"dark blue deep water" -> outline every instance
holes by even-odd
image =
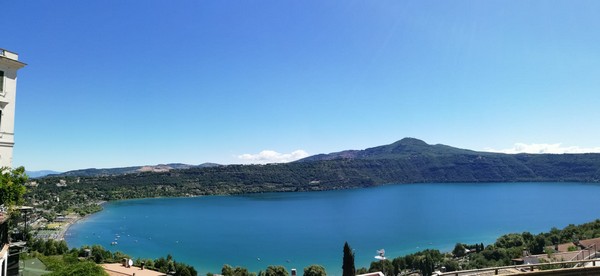
[[[283,265],[289,269],[297,268],[301,275],[303,268],[311,264],[322,264],[330,275],[341,275],[343,245],[346,240],[355,250],[357,267],[368,267],[377,249],[384,248],[390,258],[429,248],[450,251],[456,242],[490,244],[501,234],[528,231],[536,234],[554,227],[561,228],[569,224],[580,224],[600,218],[600,205],[595,200],[600,192],[600,184],[569,183],[468,183],[464,184],[413,184],[391,185],[376,188],[308,193],[274,193],[239,196],[212,196],[192,198],[171,198],[130,200],[107,203],[104,211],[86,218],[70,228],[66,238],[71,248],[87,244],[99,244],[112,250],[118,250],[135,257],[154,258],[171,253],[175,259],[193,265],[203,276],[207,272],[219,273],[223,264],[246,267],[255,273],[270,265]],[[118,245],[110,245],[117,239]]]

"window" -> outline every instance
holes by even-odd
[[[4,82],[4,71],[0,71],[0,93],[3,92]]]

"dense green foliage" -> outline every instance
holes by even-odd
[[[222,269],[221,271],[221,275],[226,276],[254,276],[257,274],[253,273],[250,273],[247,269],[242,267],[238,267],[234,268],[227,264],[225,264]]]
[[[220,194],[242,194],[246,193],[329,190],[369,187],[391,183],[452,182],[501,182],[524,181],[561,181],[598,182],[600,178],[600,154],[520,154],[514,155],[464,150],[441,145],[428,145],[416,139],[404,139],[393,144],[359,151],[351,151],[327,155],[319,155],[295,162],[282,164],[213,166],[171,170],[167,172],[140,172],[112,175],[73,176],[68,174],[37,179],[38,185],[27,194],[28,200],[48,205],[57,214],[71,209],[82,214],[98,210],[89,203],[100,200],[114,200],[134,198],[213,195]],[[62,179],[66,185],[57,185]]]
[[[47,256],[56,255],[60,255],[64,254],[69,251],[66,241],[62,240],[58,241],[51,239],[44,240],[42,239],[35,239],[29,242],[30,248],[32,250]]]
[[[185,169],[195,167],[210,167],[219,166],[219,164],[211,163],[206,163],[199,165],[192,165],[177,163],[172,163],[168,164],[164,164],[153,166],[138,166],[117,168],[113,168],[97,169],[93,168],[76,170],[63,173],[58,173],[62,176],[86,177],[114,175],[136,173],[147,170],[151,170],[155,169],[159,170],[176,169]]]
[[[105,276],[110,275],[106,272],[105,272],[103,268],[92,262],[88,261],[79,262],[69,265],[65,266],[46,275],[49,276]]]
[[[264,274],[264,276],[289,276],[289,274],[285,267],[281,266],[275,266],[271,265],[273,266],[268,266]]]
[[[20,167],[10,170],[12,169],[4,167],[0,169],[0,205],[3,205],[7,207],[23,203],[23,196],[26,191],[25,184],[28,178],[25,172],[24,167]]]
[[[457,243],[452,253],[443,254],[437,250],[429,249],[389,260],[372,262],[368,270],[364,268],[358,268],[357,273],[362,273],[378,271],[382,271],[382,264],[388,276],[393,271],[393,276],[404,272],[413,271],[419,271],[425,275],[431,275],[434,270],[445,267],[446,271],[451,271],[511,265],[513,259],[521,257],[524,249],[533,254],[552,254],[555,245],[600,237],[600,219],[596,221],[579,225],[570,225],[561,230],[553,228],[548,232],[535,235],[528,232],[507,234],[498,238],[495,243],[484,247],[483,243],[470,245]],[[543,268],[550,268],[555,267],[550,265]],[[468,255],[464,249],[469,249]]]
[[[397,275],[403,271],[412,270],[417,270],[426,275],[430,275],[438,267],[445,266],[452,266],[453,259],[448,255],[444,255],[438,250],[427,249],[419,252],[396,258],[391,261],[389,260],[372,262],[369,270],[370,272],[377,271],[382,271],[382,265],[384,266],[386,275]]]
[[[596,221],[576,226],[570,225],[561,230],[553,228],[548,232],[535,235],[528,232],[507,234],[499,237],[495,243],[488,246],[480,252],[468,255],[468,262],[463,269],[510,265],[512,259],[521,257],[523,250],[527,250],[530,254],[551,254],[555,245],[574,242],[580,240],[595,238],[600,237],[600,219]]]
[[[303,276],[325,276],[327,275],[324,267],[323,267],[319,265],[311,265],[305,268],[304,267],[304,271]]]
[[[54,272],[46,275],[68,275],[77,276],[84,275],[101,276],[108,275],[102,268],[92,261],[78,259],[78,250],[74,249],[60,255],[54,255],[50,256],[34,253],[34,255],[44,263],[47,269]]]
[[[84,246],[78,249],[68,249],[65,240],[57,241],[50,239],[46,240],[36,239],[30,242],[31,252],[42,260],[49,270],[54,271],[53,275],[89,275],[87,274],[64,274],[67,273],[76,273],[79,271],[94,271],[93,266],[88,264],[81,264],[80,259],[85,259],[97,264],[106,263],[120,263],[124,259],[129,259],[129,256],[119,251],[112,252],[99,245],[88,246]],[[172,275],[185,276],[197,276],[197,272],[194,267],[186,264],[175,261],[171,255],[167,255],[167,257],[160,257],[156,259],[136,259],[133,265],[141,267],[142,263],[146,269],[154,270],[164,273],[173,272]],[[103,274],[89,274],[92,275],[105,275]],[[236,276],[242,276],[242,274],[236,274]]]
[[[134,261],[134,266],[141,266],[143,262],[145,268],[158,271],[163,273],[167,273],[171,272],[171,275],[184,276],[196,276],[197,272],[194,267],[180,262],[176,262],[176,261],[169,253],[166,258],[164,257],[160,257],[154,260],[150,259],[139,259],[139,258]]]

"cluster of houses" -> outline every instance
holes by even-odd
[[[551,253],[549,253],[534,255],[529,254],[527,251],[523,251],[523,257],[512,260],[515,265],[524,264],[534,264],[555,262],[576,261],[586,260],[596,258],[597,253],[600,248],[600,238],[595,238],[593,239],[581,240],[563,244],[556,245],[552,247],[548,247],[546,251]]]

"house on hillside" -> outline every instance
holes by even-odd
[[[581,240],[569,243],[566,243],[547,247],[547,252],[553,252],[548,254],[530,255],[526,250],[521,258],[513,259],[513,264],[517,265],[524,264],[536,264],[542,262],[552,262],[573,261],[594,259],[600,250],[600,238],[595,238],[593,239]]]

